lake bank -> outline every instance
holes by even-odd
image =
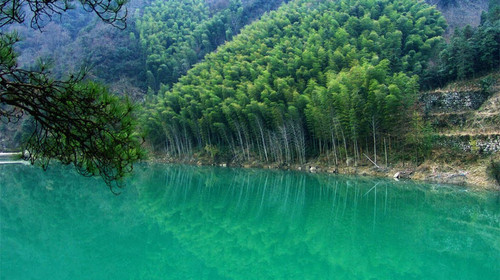
[[[349,175],[377,177],[382,178],[394,178],[394,180],[412,180],[431,183],[448,184],[462,186],[475,190],[488,190],[490,191],[499,190],[499,186],[492,179],[488,178],[486,170],[491,158],[483,158],[468,162],[462,162],[427,160],[418,166],[412,163],[402,162],[390,164],[386,167],[385,164],[379,163],[378,167],[368,161],[363,161],[358,164],[349,166],[343,165],[335,166],[319,159],[314,160],[310,160],[303,164],[287,164],[273,163],[257,161],[231,161],[219,162],[203,157],[194,156],[190,158],[180,159],[163,156],[155,156],[153,161],[169,163],[178,163],[201,166],[210,166],[265,169],[286,170],[291,170],[308,173],[319,173]],[[495,160],[499,159],[497,154]]]

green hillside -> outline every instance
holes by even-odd
[[[147,84],[149,91],[155,93],[163,86],[170,87],[196,63],[200,61],[205,55],[214,51],[220,45],[232,39],[245,25],[258,18],[262,13],[274,9],[284,2],[289,2],[284,0],[220,0],[216,1],[200,0],[179,0],[173,1],[153,0],[150,5],[143,8],[142,15],[136,22],[142,48],[146,58]]]
[[[304,0],[132,0],[128,7],[127,28],[122,30],[109,26],[80,7],[43,24],[42,32],[33,31],[27,26],[3,26],[0,32],[18,31],[21,41],[15,44],[17,62],[23,69],[37,69],[40,57],[48,76],[57,80],[75,76],[81,66],[89,69],[85,79],[103,82],[112,92],[130,97],[142,111],[140,122],[148,145],[155,154],[182,160],[203,159],[210,163],[221,162],[284,165],[317,161],[329,166],[368,164],[382,165],[412,162],[419,165],[426,159],[437,161],[441,154],[456,155],[455,146],[465,147],[484,159],[496,149],[498,120],[495,85],[500,64],[500,9],[497,1],[439,0],[414,1],[406,0],[352,0],[330,1]],[[31,133],[33,120],[25,115],[17,122],[0,123],[0,149],[18,151]],[[474,80],[473,90],[447,91],[447,84]],[[477,111],[483,103],[488,105],[488,113]],[[441,102],[456,104],[440,111]],[[468,108],[471,99],[475,106]],[[475,136],[466,139],[463,134]],[[482,132],[486,126],[490,132]],[[464,20],[455,20],[458,15]]]
[[[359,160],[364,152],[376,160],[384,149],[397,149],[417,159],[421,156],[425,128],[422,121],[414,112],[414,103],[419,89],[418,78],[428,66],[429,58],[436,56],[434,52],[443,41],[441,37],[447,23],[437,10],[422,2],[402,0],[390,1],[293,1],[243,29],[240,35],[220,48],[191,70],[169,91],[162,92],[156,103],[147,109],[145,127],[150,141],[157,150],[181,157],[189,156],[195,151],[205,151],[213,157],[245,159],[256,157],[261,160],[285,163],[304,162],[306,158],[326,153],[337,163],[341,160]]]

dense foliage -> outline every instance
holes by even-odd
[[[155,93],[163,86],[170,87],[196,63],[202,59],[205,55],[214,51],[218,46],[231,39],[244,26],[258,17],[264,12],[273,9],[286,0],[220,0],[216,1],[202,0],[177,0],[173,1],[153,0],[151,5],[145,8],[141,19],[137,21],[137,28],[140,34],[141,44],[147,58],[147,86]]]
[[[242,30],[241,34],[212,54],[206,56],[205,61],[195,66],[169,91],[162,91],[155,105],[146,110],[146,126],[151,142],[172,155],[187,156],[197,149],[203,149],[212,156],[225,155],[248,159],[255,154],[262,160],[286,163],[305,161],[305,157],[325,153],[338,163],[342,159],[358,161],[363,153],[372,153],[375,162],[383,144],[391,142],[393,148],[415,151],[415,158],[419,157],[419,148],[424,141],[422,121],[414,113],[414,101],[419,88],[418,77],[426,69],[429,57],[434,56],[435,47],[442,42],[441,35],[446,27],[445,21],[437,10],[424,3],[406,0],[384,1],[362,0],[328,1],[302,1],[292,2]],[[401,143],[397,148],[395,142]]]

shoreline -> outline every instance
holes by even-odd
[[[182,159],[168,158],[164,156],[162,157],[153,157],[152,162],[179,164],[185,164],[195,166],[208,166],[229,167],[249,169],[251,168],[260,169],[283,170],[290,170],[307,173],[330,174],[365,176],[381,178],[391,178],[397,180],[409,180],[437,184],[446,184],[458,186],[473,190],[496,191],[500,191],[500,187],[496,185],[494,181],[486,176],[486,167],[489,161],[485,159],[459,167],[444,163],[427,160],[418,166],[411,164],[396,163],[387,167],[383,166],[377,167],[370,163],[363,163],[356,166],[340,166],[336,167],[319,161],[309,161],[303,164],[289,164],[265,163],[256,161],[248,162],[218,162],[201,158],[193,157],[189,159]]]

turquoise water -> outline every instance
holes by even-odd
[[[454,187],[362,178],[304,174],[292,172],[230,169],[163,165],[140,165],[126,187],[119,196],[112,195],[99,179],[79,177],[70,168],[54,167],[44,172],[34,166],[0,166],[0,279],[321,279],[500,279],[500,203],[498,193],[469,191]]]

